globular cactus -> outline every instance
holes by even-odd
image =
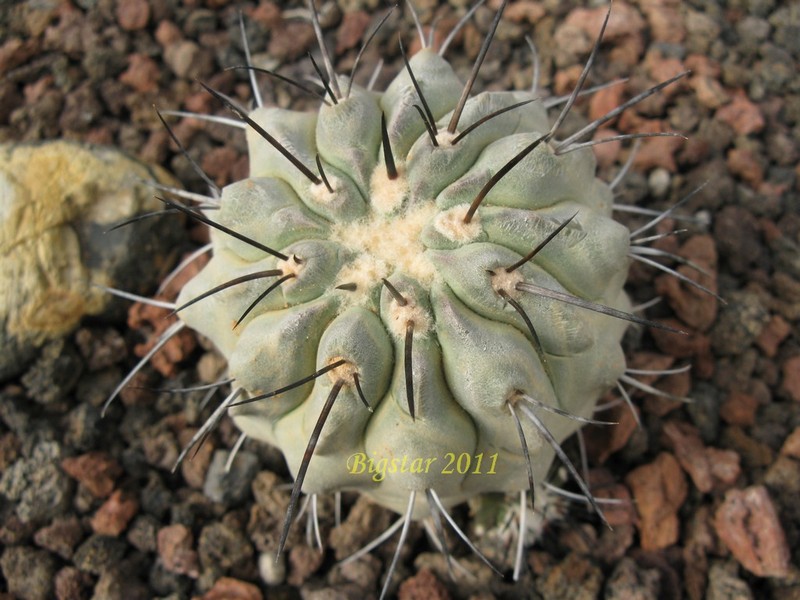
[[[637,321],[623,288],[629,265],[630,231],[612,219],[612,189],[596,177],[593,151],[579,142],[603,123],[601,119],[576,136],[557,142],[556,134],[580,87],[552,126],[535,92],[485,92],[470,97],[471,83],[463,84],[443,57],[425,47],[411,58],[383,93],[368,90],[330,71],[327,95],[317,113],[258,107],[248,113],[211,89],[246,124],[251,176],[228,186],[201,211],[168,199],[166,204],[212,226],[213,259],[180,293],[175,307],[184,323],[211,339],[227,360],[234,390],[196,437],[198,441],[227,410],[246,435],[280,447],[296,480],[282,544],[300,493],[320,494],[353,489],[410,518],[422,518],[484,492],[523,492],[541,485],[557,453],[592,504],[592,496],[559,444],[592,416],[597,400],[626,370],[620,342],[629,321]]]

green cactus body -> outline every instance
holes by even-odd
[[[284,279],[233,326],[278,277],[255,279],[228,287],[180,311],[183,321],[212,340],[229,362],[229,373],[248,398],[278,390],[342,359],[344,363],[306,383],[277,395],[230,409],[236,424],[249,436],[279,446],[295,474],[333,387],[339,392],[323,425],[301,489],[308,494],[356,489],[395,511],[404,512],[411,491],[434,489],[447,507],[483,492],[517,492],[528,487],[527,468],[510,405],[522,394],[577,416],[590,417],[597,400],[622,374],[626,365],[619,342],[628,323],[557,300],[520,291],[515,285],[523,281],[623,311],[631,309],[622,287],[628,271],[629,231],[611,218],[612,193],[596,176],[591,149],[557,154],[547,142],[532,151],[491,189],[472,219],[465,223],[467,208],[488,181],[514,155],[550,129],[543,106],[537,100],[497,116],[457,141],[445,128],[464,87],[448,63],[431,50],[421,50],[409,62],[439,130],[435,147],[417,108],[420,99],[405,69],[379,94],[353,85],[349,95],[313,114],[261,107],[248,115],[304,165],[313,165],[318,154],[331,189],[310,180],[252,128],[248,129],[251,177],[223,189],[219,210],[206,212],[208,218],[285,255],[286,261],[221,231],[212,231],[213,259],[182,291],[179,306],[227,281],[260,271],[279,270]],[[459,122],[464,128],[495,111],[535,97],[526,92],[485,92],[468,100]],[[522,419],[536,481],[544,481],[555,451],[529,420]],[[558,443],[574,432],[581,423],[532,407]],[[505,271],[577,212],[573,220],[531,260],[512,272]],[[382,113],[399,174],[390,179],[381,142]],[[425,494],[418,494],[413,517],[428,515]],[[530,320],[537,338],[508,298],[519,303]],[[360,399],[356,381],[373,410],[369,412]],[[469,468],[454,459],[469,456]],[[409,393],[413,395],[414,416],[410,415]]]

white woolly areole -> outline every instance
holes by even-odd
[[[283,276],[292,274],[296,277],[303,269],[305,265],[305,262],[297,262],[294,256],[290,256],[287,260],[279,260],[275,266],[282,271]]]
[[[452,142],[457,136],[458,132],[451,133],[445,128],[439,130],[435,136],[438,143],[440,147],[450,147],[453,145]]]
[[[353,375],[358,373],[358,368],[352,363],[348,361],[332,370],[327,373],[327,374],[331,381],[335,383],[340,380],[343,380],[348,383],[353,382]],[[327,361],[328,366],[338,361],[347,358],[342,356],[335,356]]]
[[[491,278],[492,287],[496,292],[505,291],[511,297],[515,299],[521,294],[516,288],[516,284],[524,280],[522,275],[518,269],[508,273],[504,267],[495,270]]]
[[[389,272],[380,276],[385,277],[392,272],[399,271],[415,279],[423,285],[432,283],[436,274],[435,266],[424,256],[425,248],[420,239],[420,234],[436,213],[436,207],[432,204],[415,207],[395,216],[372,213],[369,217],[350,223],[339,223],[333,226],[330,238],[355,254],[356,258],[351,267],[352,279],[346,280],[342,277],[337,278],[343,283],[364,281],[370,287],[380,283],[380,277],[368,279],[373,271],[382,270],[381,263],[389,266]],[[354,273],[355,269],[360,263],[366,271],[361,275]]]
[[[461,204],[444,211],[436,215],[433,223],[435,230],[451,241],[462,243],[467,243],[475,240],[482,232],[477,213],[474,215],[469,223],[463,223],[469,208],[469,204]]]
[[[415,303],[414,299],[406,297],[407,303],[403,306],[394,301],[390,305],[389,310],[387,315],[382,315],[384,321],[391,333],[400,339],[404,339],[406,334],[406,329],[409,322],[413,323],[414,335],[418,337],[426,337],[432,328],[432,322],[428,313],[421,307]]]
[[[334,176],[328,176],[327,179],[334,192],[330,192],[324,182],[313,184],[309,188],[311,196],[316,202],[322,205],[329,205],[337,196],[337,192],[340,188],[340,180]]]
[[[370,206],[377,212],[383,214],[387,214],[399,208],[404,200],[408,195],[409,189],[407,179],[405,173],[404,165],[398,162],[396,165],[397,175],[396,179],[389,179],[387,171],[384,166],[379,166],[373,170],[370,182]]]

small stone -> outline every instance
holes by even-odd
[[[626,482],[632,491],[640,518],[639,528],[641,539],[641,545],[644,550],[658,550],[674,544],[678,539],[680,531],[680,525],[677,514],[688,493],[688,487],[678,462],[673,455],[663,452],[656,457],[655,461],[637,468],[626,476]]]
[[[714,221],[714,236],[721,259],[728,264],[730,270],[737,274],[746,274],[751,265],[759,263],[764,252],[761,241],[761,233],[757,219],[747,210],[740,206],[728,205],[718,212]]]
[[[582,70],[578,65],[573,65],[573,66],[557,71],[554,78],[553,86],[557,94],[561,95],[565,94],[569,94],[574,87],[581,74]]]
[[[140,30],[146,27],[150,17],[150,8],[147,0],[126,0],[117,3],[116,17],[118,23],[123,30],[130,31]]]
[[[289,552],[288,561],[290,569],[287,579],[287,583],[294,586],[301,586],[322,564],[325,556],[315,548],[305,545],[298,545],[291,548]]]
[[[153,516],[140,514],[134,519],[129,528],[126,537],[129,543],[142,552],[155,552],[157,549],[157,532],[160,524]]]
[[[16,461],[19,456],[19,441],[16,435],[12,432],[8,432],[0,436],[0,472],[4,472]]]
[[[676,457],[685,471],[689,474],[698,490],[704,493],[710,492],[713,487],[713,481],[711,473],[711,466],[703,444],[696,428],[687,423],[678,421],[670,421],[664,425],[663,433]]]
[[[217,450],[214,454],[211,464],[208,469],[203,489],[206,496],[212,500],[230,506],[241,503],[250,493],[250,486],[258,471],[259,467],[257,456],[249,452],[239,451],[234,459],[229,472],[225,468],[230,453],[225,450]]]
[[[720,355],[739,355],[746,350],[755,339],[769,320],[769,316],[767,311],[756,294],[745,291],[739,291],[729,294],[726,298],[728,303],[723,308],[711,333],[712,346]]]
[[[227,146],[212,149],[205,154],[201,163],[201,167],[206,173],[210,177],[221,187],[233,181],[231,170],[239,157],[238,152],[234,149]]]
[[[93,594],[93,598],[97,599],[112,600],[148,600],[152,597],[147,588],[136,576],[130,573],[130,567],[126,568],[125,563],[112,566],[102,572],[95,586]]]
[[[65,97],[64,107],[59,118],[59,125],[63,131],[73,133],[87,133],[92,126],[99,122],[104,112],[104,108],[98,96],[94,85],[85,82],[78,87]],[[109,77],[112,73],[106,72],[102,64],[93,64],[93,68],[98,71],[93,78],[99,80]]]
[[[766,467],[772,463],[774,459],[774,451],[767,445],[753,438],[746,433],[742,427],[738,426],[729,426],[723,432],[720,442],[722,446],[731,448],[740,455],[741,459],[748,469]]]
[[[521,0],[508,5],[504,13],[503,18],[516,23],[520,23],[524,22],[531,25],[535,25],[548,13],[541,2],[526,0]]]
[[[33,448],[30,458],[20,458],[3,472],[0,482],[0,493],[16,504],[15,512],[21,521],[26,523],[39,524],[64,513],[69,505],[72,485],[58,465],[61,454],[61,446],[55,442],[42,441]]]
[[[795,458],[800,460],[800,427],[798,425],[786,439],[780,451],[781,454]]]
[[[707,584],[708,566],[708,554],[714,550],[717,543],[711,524],[711,507],[707,505],[701,505],[694,513],[684,526],[684,545],[682,555],[685,564],[683,574],[685,591],[687,596],[690,600],[703,600]]]
[[[121,361],[126,355],[126,344],[119,332],[111,328],[104,329],[82,328],[75,333],[75,342],[90,372],[100,371]]]
[[[225,572],[250,564],[254,552],[251,544],[241,531],[232,527],[224,522],[217,522],[206,526],[201,531],[198,542],[198,553],[202,567],[207,570],[220,570]]]
[[[556,66],[561,68],[556,72],[553,88],[559,94],[566,92],[574,86],[574,82],[579,78],[581,69],[578,64],[580,57],[590,50],[592,46],[592,40],[580,27],[569,23],[563,23],[557,27],[553,39],[556,51],[554,58]]]
[[[740,458],[738,454],[732,450],[710,447],[705,449],[705,452],[711,465],[711,474],[715,481],[715,489],[730,487],[737,481],[741,473]]]
[[[784,318],[779,315],[773,315],[756,339],[755,342],[767,357],[772,358],[776,356],[779,347],[791,332],[791,326]]]
[[[117,565],[126,552],[126,544],[121,540],[116,538],[94,534],[81,544],[75,552],[73,559],[74,565],[81,570],[98,576],[104,571]]]
[[[746,135],[759,132],[763,129],[765,122],[760,110],[756,105],[749,100],[744,92],[740,90],[733,97],[731,102],[717,110],[716,114],[716,118],[730,125],[738,135]]]
[[[759,577],[786,577],[790,571],[790,553],[782,526],[768,491],[764,486],[753,486],[742,490],[734,489],[726,493],[724,502],[717,510],[714,521],[716,533],[743,567]]]
[[[686,68],[679,58],[669,57],[665,57],[659,50],[649,50],[645,58],[645,64],[648,73],[652,79],[658,82],[671,79],[685,72]],[[657,95],[651,97],[642,102],[649,108],[639,107],[639,112],[656,116],[660,115],[663,111],[665,100],[678,93],[684,83],[681,81],[665,88]],[[657,110],[653,110],[649,107],[657,108]]]
[[[666,274],[658,277],[656,283],[656,289],[659,294],[666,297],[670,305],[683,322],[700,331],[707,331],[715,321],[718,307],[716,298],[697,287],[682,283],[676,277]],[[697,265],[704,273],[686,265],[677,266],[676,270],[682,275],[713,292],[717,293],[717,253],[714,239],[709,235],[696,235],[688,239],[675,253]]]
[[[33,523],[22,521],[15,513],[6,511],[4,522],[0,523],[0,544],[6,546],[13,546],[26,543],[30,538],[35,528]]]
[[[342,524],[331,531],[329,542],[330,546],[334,549],[337,560],[342,560],[358,550],[388,528],[391,524],[391,512],[369,501],[363,494],[358,499]]]
[[[204,484],[215,447],[211,440],[207,439],[203,444],[193,449],[191,459],[182,461],[180,467],[181,473],[184,479],[189,486],[196,489],[202,489]],[[189,443],[192,437],[197,431],[193,428],[181,430],[179,437],[180,445],[183,449]]]
[[[150,93],[158,91],[159,85],[160,68],[156,62],[146,55],[138,53],[133,53],[128,58],[128,69],[120,75],[119,80],[123,83],[142,93]]]
[[[180,449],[174,435],[171,431],[161,431],[145,436],[142,440],[142,448],[146,462],[154,467],[167,471],[171,470],[175,464],[180,454]]]
[[[214,68],[213,57],[210,52],[204,50],[195,42],[188,40],[179,40],[167,46],[164,52],[164,61],[179,78],[194,79],[206,77],[212,74]]]
[[[727,157],[727,164],[729,169],[732,174],[737,176],[755,189],[764,181],[764,168],[751,151],[745,149],[733,148],[729,150]]]
[[[435,575],[428,569],[423,568],[415,575],[405,580],[400,586],[398,592],[398,600],[450,600],[450,595],[443,583],[437,579]]]
[[[79,450],[86,450],[94,446],[96,441],[101,434],[100,427],[101,414],[99,409],[85,402],[87,398],[80,396],[80,386],[77,398],[82,402],[68,413],[64,435],[64,440],[67,445]],[[94,381],[86,387],[93,387],[97,380],[90,376]],[[98,392],[97,388],[93,388]]]
[[[263,600],[263,596],[260,591],[255,585],[229,577],[222,577],[216,581],[211,589],[202,596],[193,600]]]
[[[605,585],[604,600],[658,600],[661,592],[661,578],[658,570],[641,568],[630,558],[626,557],[618,562]]]
[[[258,568],[259,574],[263,582],[270,586],[275,586],[283,584],[286,578],[286,568],[285,553],[281,553],[277,561],[273,552],[262,552],[258,558]]]
[[[37,40],[32,39],[24,40],[17,37],[9,37],[0,47],[0,73],[4,74],[18,66],[25,63],[40,51],[40,45]]]
[[[53,596],[53,581],[56,571],[55,559],[48,552],[27,547],[17,546],[6,548],[0,559],[0,566],[9,591],[21,600],[47,600]]]
[[[655,168],[650,174],[648,178],[648,184],[652,194],[656,197],[660,198],[666,195],[669,190],[671,177],[669,172],[665,169],[661,168]]]
[[[679,137],[654,137],[644,141],[634,160],[634,165],[643,171],[648,171],[656,167],[661,167],[672,173],[678,171],[674,156],[683,145],[683,140]],[[643,120],[638,126],[633,126],[637,133],[660,133],[671,130],[669,124],[657,119]],[[630,131],[630,125],[622,126],[626,122],[622,120],[620,126],[623,131]]]
[[[620,405],[611,409],[603,417],[618,424],[613,427],[601,426],[590,426],[583,430],[587,447],[596,464],[604,464],[609,457],[625,447],[638,427],[636,419],[627,405]]]
[[[588,559],[572,551],[562,562],[547,571],[544,576],[537,578],[536,585],[537,589],[546,600],[554,600],[562,598],[569,598],[575,600],[593,600],[598,597],[603,581],[602,571]]]
[[[58,339],[49,343],[42,348],[40,356],[23,376],[21,382],[26,387],[28,396],[39,404],[48,405],[63,399],[75,386],[81,374],[82,364],[75,348],[63,339]]]
[[[333,577],[329,577],[329,581],[338,581],[338,577],[337,572],[341,574],[341,578],[345,581],[348,581],[365,590],[374,590],[379,584],[380,579],[383,574],[383,568],[380,560],[373,555],[368,556],[362,556],[359,560],[355,560],[345,564],[339,563],[335,568]]]
[[[291,21],[285,23],[282,27],[272,30],[270,41],[268,47],[268,53],[273,57],[281,61],[291,62],[304,55],[311,47],[315,42],[315,36],[312,25],[306,22]]]
[[[629,489],[621,483],[617,483],[611,475],[603,469],[594,469],[589,472],[590,487],[596,490],[595,494],[598,499],[609,500],[613,502],[603,506],[603,512],[610,526],[614,528],[632,525],[636,519],[636,513]]]
[[[617,163],[622,147],[621,141],[617,140],[609,142],[599,143],[592,146],[592,150],[597,160],[598,168],[605,168]],[[610,128],[601,128],[596,131],[592,137],[592,141],[605,140],[617,136],[619,132]]]
[[[128,325],[133,331],[141,330],[145,337],[145,342],[135,345],[134,352],[137,356],[143,357],[159,343],[161,335],[177,322],[177,316],[169,315],[166,309],[148,304],[138,302],[130,306],[128,314]],[[150,360],[150,365],[165,377],[174,377],[177,373],[177,365],[186,359],[196,347],[196,337],[192,332],[184,329],[176,335],[172,336]],[[158,301],[165,297],[157,297]],[[171,464],[165,468],[172,468]]]
[[[715,77],[706,75],[697,75],[689,78],[689,84],[694,91],[697,99],[703,106],[713,109],[717,109],[730,101],[730,96]]]
[[[760,404],[754,396],[738,390],[732,390],[724,401],[720,409],[720,415],[724,421],[732,425],[751,426],[755,424],[756,413]]]
[[[77,517],[73,516],[56,518],[50,525],[37,531],[34,536],[34,540],[36,544],[58,555],[67,561],[72,558],[75,547],[83,537],[83,530]]]
[[[180,41],[183,37],[180,29],[176,24],[168,20],[161,20],[156,29],[154,36],[159,45],[163,48],[166,48]]]
[[[708,577],[708,585],[704,600],[753,600],[754,597],[747,583],[736,575],[738,570],[734,563],[727,565],[716,561],[709,570]]]
[[[191,531],[187,526],[176,524],[160,528],[157,537],[158,554],[166,569],[171,572],[195,578],[199,577],[199,568],[197,552],[193,551],[194,539]]]
[[[787,359],[782,366],[782,373],[783,377],[780,388],[781,392],[795,402],[800,402],[800,355]]]
[[[684,26],[684,20],[680,14],[676,5],[672,2],[650,1],[642,4],[643,9],[646,14],[652,35],[654,41],[663,43],[676,44],[682,43],[685,37],[686,33]]]
[[[98,498],[106,498],[114,488],[116,478],[123,472],[117,461],[102,451],[94,451],[75,457],[66,458],[60,463],[66,473],[86,487],[92,495]]]
[[[131,519],[135,516],[139,509],[139,504],[136,497],[121,490],[115,490],[111,495],[101,506],[93,516],[90,522],[93,530],[98,534],[112,536],[117,536],[123,532],[127,527]]]
[[[56,574],[54,580],[54,586],[55,596],[57,600],[83,600],[88,597],[88,592],[91,588],[92,580],[90,576],[71,566],[67,566],[59,570]]]
[[[645,22],[637,10],[629,4],[623,1],[619,1],[614,4],[604,35],[604,41],[608,42],[640,32],[645,27]],[[592,9],[586,9],[580,8],[572,10],[567,17],[565,22],[582,30],[593,40],[597,38],[608,11],[605,6]]]
[[[794,536],[796,530],[794,524],[800,521],[800,503],[796,502],[800,494],[800,461],[785,455],[779,455],[766,472],[763,479],[763,483],[769,491],[782,518],[793,529],[789,535]]]
[[[141,502],[143,511],[157,518],[163,520],[175,502],[175,498],[172,492],[166,487],[161,479],[155,472],[151,471],[148,475],[148,480],[140,495]]]
[[[347,12],[343,15],[342,22],[337,31],[336,36],[336,47],[335,51],[337,55],[356,47],[360,42],[371,20],[370,15],[364,11],[356,11],[352,12]]]
[[[249,12],[248,16],[266,30],[273,30],[279,26],[281,19],[281,11],[278,5],[268,0],[261,0],[256,7]]]

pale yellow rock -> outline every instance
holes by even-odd
[[[115,285],[114,276],[121,260],[135,260],[136,248],[123,248],[118,245],[136,240],[135,229],[119,235],[104,235],[103,231],[137,213],[161,209],[161,204],[154,196],[152,188],[141,184],[141,180],[156,180],[176,186],[174,180],[162,169],[149,167],[114,149],[60,141],[37,144],[0,144],[0,316],[2,351],[0,358],[0,379],[16,374],[42,344],[70,332],[85,315],[97,315],[103,311],[110,299],[109,295],[91,284]],[[152,229],[152,223],[143,226]]]

